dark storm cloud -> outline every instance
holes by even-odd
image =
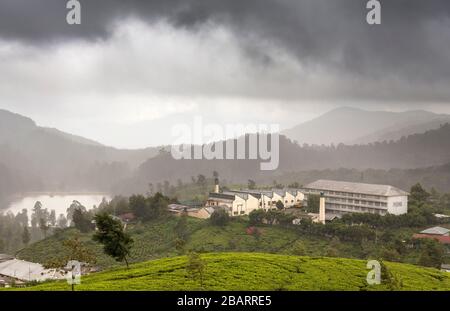
[[[112,25],[129,17],[136,17],[150,23],[163,18],[179,28],[194,29],[215,24],[224,25],[236,34],[243,49],[247,55],[258,60],[264,65],[271,64],[271,56],[265,54],[261,42],[268,42],[289,53],[305,66],[315,67],[320,66],[336,73],[350,74],[354,79],[365,78],[381,80],[387,77],[397,78],[406,84],[432,83],[439,87],[450,83],[450,2],[446,0],[382,0],[382,26],[370,26],[365,22],[367,0],[164,0],[131,0],[127,1],[113,0],[82,0],[82,26],[70,26],[65,23],[66,0],[34,0],[31,5],[29,0],[2,0],[0,7],[0,36],[7,39],[19,40],[36,45],[80,38],[89,40],[101,38],[106,40],[112,31]],[[438,91],[436,97],[450,98],[447,93],[440,95]]]

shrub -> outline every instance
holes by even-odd
[[[210,223],[213,225],[222,227],[227,225],[228,224],[230,220],[230,216],[228,215],[227,211],[223,209],[219,209],[219,210],[214,211],[210,218]]]

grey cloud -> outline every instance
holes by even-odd
[[[370,26],[365,23],[366,0],[222,0],[131,0],[127,1],[113,0],[81,0],[83,11],[83,21],[81,26],[70,26],[65,23],[66,0],[34,0],[32,6],[28,0],[3,0],[0,5],[0,37],[12,40],[18,40],[37,45],[51,42],[56,43],[72,39],[107,39],[112,31],[111,25],[132,16],[139,18],[150,23],[162,18],[176,26],[194,30],[200,27],[207,27],[212,23],[223,25],[235,33],[243,50],[249,58],[258,59],[263,66],[270,66],[273,55],[266,54],[260,42],[267,42],[287,52],[313,71],[317,67],[325,68],[335,75],[343,74],[346,79],[358,80],[358,86],[363,90],[355,90],[355,94],[364,93],[372,81],[400,80],[405,89],[392,95],[388,89],[378,97],[408,99],[408,90],[425,83],[431,87],[423,92],[423,99],[435,99],[439,101],[448,101],[450,96],[443,86],[450,84],[450,2],[446,0],[396,0],[382,1],[382,26]]]

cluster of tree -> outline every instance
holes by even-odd
[[[120,262],[125,262],[127,266],[129,265],[128,260],[133,242],[133,240],[129,233],[125,232],[124,227],[120,220],[115,219],[110,215],[104,212],[100,212],[93,217],[97,229],[91,239],[102,244],[105,253]],[[95,264],[96,260],[95,254],[83,244],[78,236],[64,241],[63,244],[67,251],[65,255],[51,260],[43,264],[48,268],[57,268],[64,267],[69,261],[74,260],[88,264]],[[80,210],[75,210],[74,215],[75,216]]]
[[[56,228],[64,228],[67,224],[66,217],[62,214],[57,218],[54,210],[48,212],[48,210],[43,208],[41,202],[36,202],[31,215],[29,215],[27,209],[24,209],[16,215],[9,213],[2,215],[0,213],[0,252],[13,253],[22,247],[27,246],[30,242],[34,242],[44,238]]]
[[[291,225],[294,218],[294,216],[285,213],[279,210],[270,210],[266,211],[263,209],[258,209],[253,211],[249,215],[249,224],[252,225],[266,224],[271,225],[278,224],[283,226],[287,226]]]
[[[30,232],[27,227],[29,224],[23,223],[21,219],[11,214],[1,215],[0,213],[0,253],[13,253],[19,248],[29,243],[31,239],[36,240],[40,235],[39,230],[34,230]],[[27,232],[26,236],[23,237],[25,230],[26,227]]]
[[[133,213],[137,220],[144,221],[144,222],[159,218],[167,214],[168,208],[168,204],[177,203],[176,198],[170,198],[157,191],[153,196],[149,192],[146,196],[142,195],[133,195],[129,197],[117,196],[108,202],[105,199],[98,207],[98,211],[107,213],[115,216],[127,213]]]
[[[0,248],[0,252],[13,253],[32,242],[45,238],[56,230],[65,228],[69,225],[74,226],[82,232],[90,232],[93,228],[92,220],[95,210],[87,212],[86,208],[77,201],[73,201],[67,211],[66,215],[61,213],[57,218],[55,210],[48,211],[48,209],[44,208],[41,202],[37,201],[33,207],[31,215],[29,215],[28,210],[24,209],[15,216],[11,213],[4,215],[0,215]]]
[[[307,199],[307,204],[306,208],[307,212],[314,213],[319,213],[320,203],[320,195],[316,194],[308,194]]]
[[[129,207],[131,212],[133,212],[136,217],[144,221],[148,221],[154,219],[156,219],[166,214],[168,205],[171,201],[169,198],[158,192],[153,196],[149,196],[145,197],[142,195],[134,195],[129,198]]]
[[[227,225],[229,223],[230,219],[230,217],[228,213],[225,209],[218,209],[211,214],[209,221],[212,225],[223,227]]]
[[[356,242],[360,243],[363,241],[375,241],[376,237],[376,232],[368,226],[363,224],[359,225],[349,226],[342,223],[337,222],[327,223],[326,224],[314,223],[308,219],[302,219],[299,225],[294,227],[302,234],[313,236],[321,236],[329,238],[338,237],[341,241]]]

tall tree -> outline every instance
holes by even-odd
[[[129,205],[131,210],[137,218],[145,219],[148,217],[149,211],[148,203],[145,197],[141,195],[134,195],[129,198]]]
[[[22,209],[22,211],[16,215],[16,220],[24,227],[29,225],[28,210],[26,209]]]
[[[308,194],[307,199],[307,207],[308,211],[314,213],[318,213],[319,211],[320,200],[320,196],[316,194]]]
[[[85,212],[79,209],[75,209],[73,213],[72,220],[72,222],[75,228],[77,228],[80,232],[85,233],[86,233],[92,230],[92,226],[91,219],[89,216],[88,212]]]
[[[197,184],[200,186],[206,186],[207,181],[205,176],[201,174],[200,173],[197,177]]]
[[[49,227],[45,219],[44,218],[40,218],[39,221],[39,226],[44,235],[44,239],[45,238],[47,237],[47,233],[49,229]]]
[[[57,220],[56,219],[56,214],[55,210],[51,210],[49,217],[49,222],[52,227],[55,227],[56,225]]]
[[[230,220],[230,217],[227,211],[223,209],[220,209],[213,212],[209,220],[212,225],[223,227],[227,225]]]
[[[96,215],[94,219],[98,230],[96,232],[93,237],[93,240],[103,244],[104,248],[104,252],[108,255],[112,257],[118,262],[125,261],[128,269],[129,265],[127,257],[129,256],[133,240],[129,234],[124,232],[123,226],[120,221],[114,219],[106,213],[102,213]]]
[[[76,200],[75,199],[67,210],[67,220],[71,222],[72,222],[73,214],[75,210],[81,210],[82,212],[86,212],[86,207],[85,207],[78,201]]]
[[[248,188],[251,189],[255,189],[256,187],[256,182],[254,180],[250,179],[248,181]]]
[[[30,243],[31,237],[27,226],[24,226],[24,228],[22,234],[22,241],[24,245],[28,245],[29,241]]]
[[[431,240],[425,240],[425,239],[420,242],[420,246],[422,250],[419,260],[419,264],[423,266],[434,267],[439,269],[443,261],[443,257],[444,253],[443,248],[437,241]]]
[[[183,213],[179,218],[175,227],[175,231],[177,235],[178,238],[184,241],[186,241],[188,236],[189,231],[188,233],[187,217],[186,213]]]
[[[67,219],[64,215],[64,214],[61,213],[58,218],[57,220],[57,224],[59,228],[65,228],[67,225]]]
[[[427,201],[430,197],[430,193],[429,193],[424,189],[420,183],[417,183],[411,187],[410,194],[410,198],[411,200],[419,203],[423,203]]]
[[[40,201],[36,201],[34,206],[33,208],[33,212],[31,218],[31,224],[33,228],[38,227],[36,226],[40,225],[40,220],[42,217],[42,204]]]

